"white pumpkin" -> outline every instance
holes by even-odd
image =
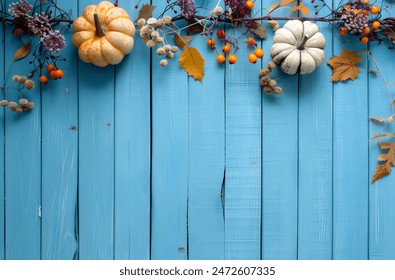
[[[301,74],[307,74],[312,72],[324,61],[325,57],[324,50],[326,42],[324,35],[320,33],[317,25],[309,21],[291,20],[275,32],[273,40],[273,45],[271,49],[271,56],[274,63],[281,66],[281,69],[288,74],[295,74],[298,72]]]

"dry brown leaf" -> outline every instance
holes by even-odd
[[[305,6],[304,2],[302,2],[295,8],[298,10],[303,14],[301,15],[308,16],[309,14],[309,10],[307,6]]]
[[[280,6],[280,2],[274,2],[268,9],[267,15],[268,14],[269,14],[275,10]]]
[[[186,19],[188,26],[187,33],[190,34],[198,33],[202,33],[204,30],[204,28],[200,22],[199,22],[195,19],[188,19],[187,21]]]
[[[295,0],[282,0],[281,5],[286,5],[290,3],[297,1]]]
[[[378,161],[383,162],[385,162],[383,164],[376,166],[376,169],[372,179],[372,184],[378,180],[391,173],[391,163],[394,167],[395,165],[395,143],[391,144],[389,143],[382,142],[378,143],[380,149],[383,150],[388,150],[388,154],[380,154],[378,157]]]
[[[374,136],[370,138],[372,140],[385,137],[388,135],[386,134],[378,134],[374,135]]]
[[[393,100],[392,103],[393,104],[395,105],[395,100]]]
[[[156,6],[151,5],[147,4],[145,5],[143,5],[139,12],[137,19],[143,18],[147,20],[152,17],[152,14]]]
[[[193,40],[194,36],[182,36],[178,34],[175,34],[174,36],[174,40],[177,46],[181,48],[183,48],[187,45]]]
[[[252,29],[252,32],[257,36],[262,39],[266,39],[267,37],[266,31],[266,27],[260,23],[257,23],[256,28]]]
[[[204,75],[204,65],[205,61],[197,49],[193,47],[185,46],[184,49],[179,58],[180,66],[181,67],[187,72],[189,76],[193,76],[195,80],[199,80],[201,83]]]
[[[30,52],[31,48],[31,44],[30,42],[20,47],[15,53],[13,58],[14,60],[18,60],[22,59],[27,56]]]
[[[359,75],[360,71],[356,65],[357,64],[362,61],[363,57],[357,55],[356,51],[349,51],[344,48],[340,56],[335,56],[327,62],[332,68],[332,76],[331,81],[344,81],[350,79],[354,80]]]

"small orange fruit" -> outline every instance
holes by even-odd
[[[47,84],[48,80],[48,77],[44,75],[41,75],[39,78],[39,82],[42,84]]]
[[[55,69],[55,66],[53,64],[49,64],[46,66],[46,70],[49,72],[50,72]]]
[[[220,38],[224,38],[226,34],[224,30],[222,29],[218,29],[216,32],[217,37]]]
[[[380,8],[378,6],[374,5],[371,7],[371,13],[375,15],[379,13],[380,12]]]
[[[363,34],[368,35],[370,32],[371,31],[369,27],[368,26],[363,29]]]
[[[369,38],[366,36],[362,36],[360,39],[361,44],[367,44],[369,42]]]
[[[362,12],[358,9],[354,9],[353,12],[354,10],[355,15],[358,15]]]
[[[222,54],[218,54],[216,58],[217,62],[221,64],[225,62],[226,60],[225,56]]]
[[[362,4],[367,5],[369,4],[369,0],[362,0],[362,2],[361,0]]]
[[[347,28],[345,27],[341,27],[339,31],[339,34],[342,36],[346,36],[348,32]]]
[[[345,13],[349,11],[350,9],[351,8],[347,5],[346,4],[343,8],[343,12]]]
[[[255,39],[251,37],[249,37],[248,39],[247,37],[246,43],[248,46],[252,46],[255,45]]]
[[[248,58],[249,62],[254,63],[258,62],[257,61],[257,56],[253,53],[252,53],[248,55]]]
[[[228,62],[231,64],[235,64],[237,61],[237,56],[235,54],[231,54],[228,58]]]
[[[254,2],[250,0],[247,0],[245,4],[246,4],[248,10],[252,10],[254,6]]]
[[[262,58],[264,55],[264,51],[260,48],[256,48],[254,51],[255,56],[258,58]]]
[[[214,48],[216,43],[214,39],[210,38],[207,40],[207,45],[212,48]]]
[[[64,72],[60,69],[55,69],[57,70],[52,70],[50,73],[50,77],[53,79],[60,79],[64,76]]]
[[[379,21],[374,21],[372,24],[372,28],[375,30],[379,29],[381,24],[380,23]]]
[[[227,44],[225,44],[222,49],[223,52],[225,53],[229,53],[231,50],[231,46]]]

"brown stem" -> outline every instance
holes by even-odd
[[[96,36],[99,37],[103,37],[105,35],[103,31],[102,27],[100,23],[99,18],[97,13],[94,13],[94,19],[96,32]]]
[[[297,49],[300,50],[304,50],[305,45],[308,39],[308,37],[306,36],[304,36],[303,41],[298,45]]]

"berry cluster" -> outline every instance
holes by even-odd
[[[354,2],[350,2],[346,5],[342,6],[341,10],[341,14],[339,28],[339,32],[341,36],[345,36],[349,34],[361,36],[359,41],[363,44],[367,44],[368,42],[376,37],[374,33],[379,31],[381,25],[379,20],[369,20],[369,17],[376,17],[380,13],[380,9],[378,6],[369,4],[369,0],[358,0]]]
[[[266,68],[262,69],[259,74],[260,80],[260,84],[263,88],[264,92],[268,94],[281,94],[282,92],[282,88],[278,86],[276,81],[273,79],[269,77],[269,75],[276,66],[277,65],[273,62],[269,62]]]
[[[225,5],[229,6],[233,18],[241,18],[247,15],[247,16],[251,16],[251,10],[253,9],[254,5],[254,1],[249,0],[245,1],[241,0],[224,0]]]
[[[54,65],[52,64],[48,64],[46,67],[47,72],[49,73],[50,78],[54,79],[54,80],[63,78],[64,74],[63,70],[58,68]],[[47,84],[49,79],[48,78],[46,75],[41,75],[39,78],[39,82],[42,84]]]
[[[156,53],[159,57],[165,55],[165,58],[160,61],[160,65],[163,67],[167,66],[168,60],[173,58],[175,53],[178,51],[178,47],[173,45],[167,44],[165,39],[165,35],[166,29],[174,25],[170,16],[165,16],[159,19],[154,18],[150,18],[147,20],[141,18],[136,22],[140,30],[140,36],[145,42],[147,47],[150,48],[157,46]]]
[[[216,33],[217,37],[223,42],[226,42],[222,47],[222,53],[219,53],[216,49],[216,43],[215,39],[211,38],[207,39],[207,45],[212,49],[217,51],[217,62],[221,64],[226,61],[226,55],[230,53],[232,49],[231,44],[228,43],[229,41],[225,39],[227,33],[222,29],[218,29]],[[245,42],[248,47],[253,47],[255,52],[249,53],[248,58],[249,63],[256,63],[258,59],[262,58],[264,55],[264,51],[260,48],[258,48],[255,40],[253,37],[249,37]],[[229,64],[235,64],[237,61],[236,51],[228,56],[228,60]]]

